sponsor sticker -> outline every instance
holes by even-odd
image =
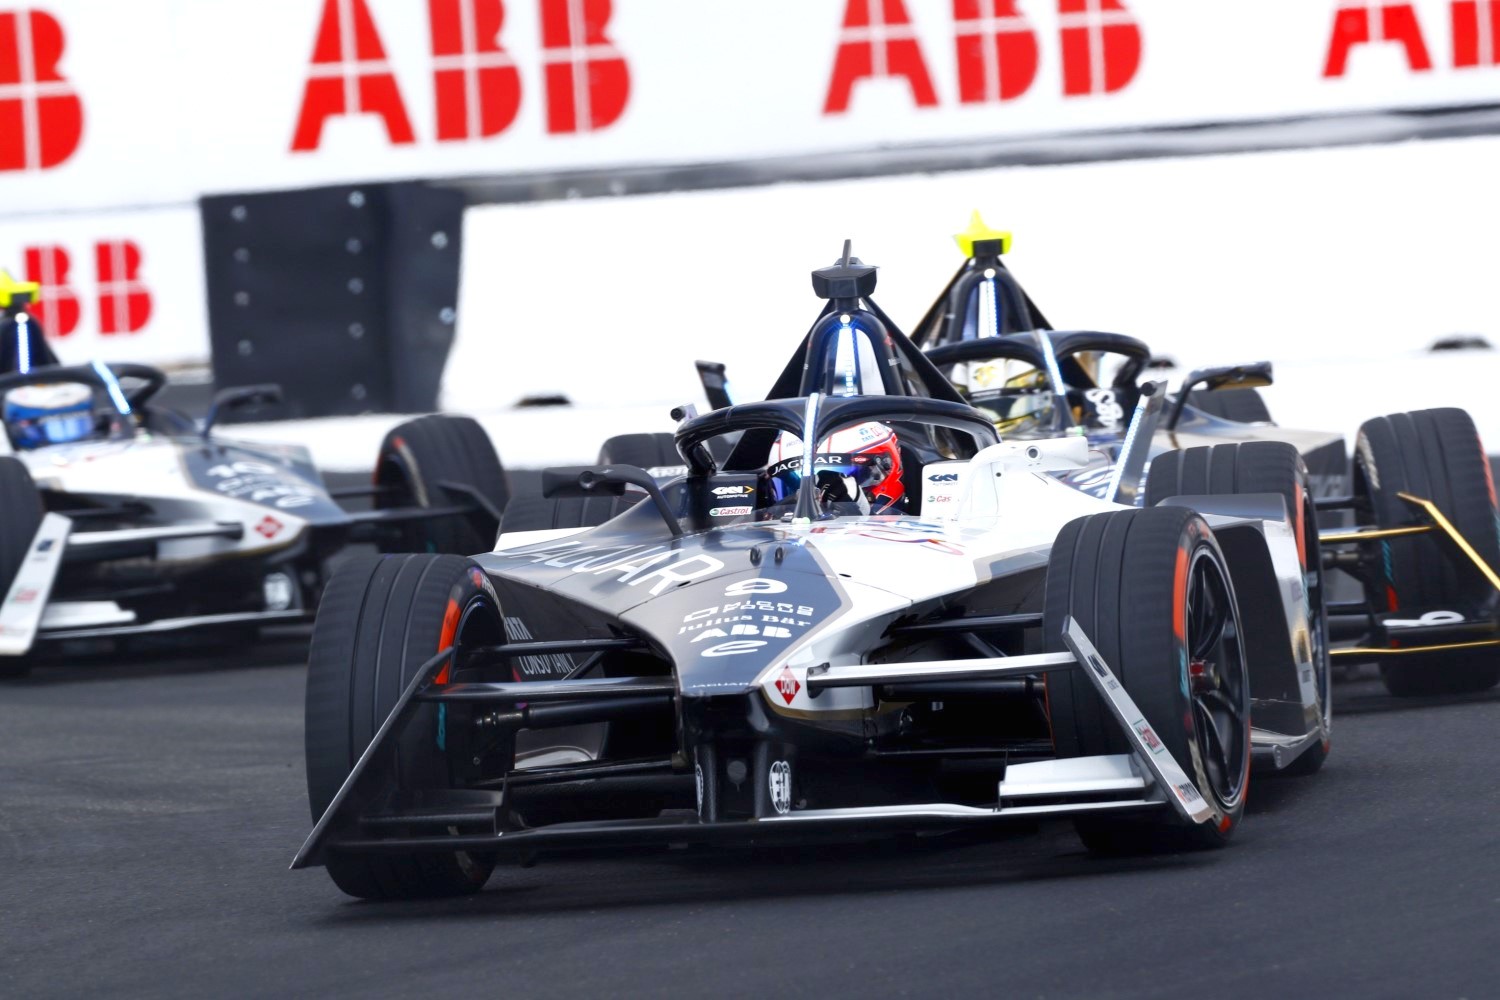
[[[755,492],[755,487],[748,485],[739,485],[737,486],[723,486],[717,487],[712,490],[713,495],[721,497],[732,496],[742,496]]]
[[[1176,793],[1181,801],[1185,804],[1190,806],[1199,802],[1203,799],[1195,786],[1187,782],[1185,782],[1174,786]]]
[[[754,509],[752,506],[731,506],[712,508],[709,513],[711,517],[726,517],[747,515],[752,513]]]
[[[279,534],[284,527],[282,523],[273,517],[267,515],[255,526],[254,530],[265,538],[270,539]]]
[[[526,655],[515,659],[511,674],[518,682],[533,676],[548,679],[561,679],[567,677],[576,665],[569,654]],[[524,620],[518,617],[505,616],[503,622],[507,640],[511,642],[523,642],[536,640]]]
[[[788,585],[783,581],[761,577],[739,581],[728,586],[725,591],[725,596],[739,596],[753,594],[770,594],[783,593],[788,589]]]
[[[599,576],[614,575],[619,583],[633,587],[655,580],[648,592],[657,597],[670,586],[687,582],[725,569],[722,561],[706,554],[674,551],[662,545],[630,545],[608,546],[584,544],[570,539],[496,553],[501,558],[539,563],[548,567],[569,569],[574,573],[587,573]]]
[[[1148,723],[1143,719],[1138,719],[1133,723],[1133,727],[1145,745],[1150,749],[1153,754],[1160,754],[1165,752],[1165,747]]]
[[[752,653],[768,644],[762,640],[737,640],[721,643],[703,650],[702,655],[708,657],[717,657]]]
[[[935,474],[927,476],[927,481],[937,483],[950,483],[957,482],[959,478],[958,473],[943,473],[941,474]]]
[[[234,461],[213,466],[206,471],[206,475],[214,480],[215,490],[229,497],[259,503],[268,503],[282,509],[291,509],[316,503],[319,498],[318,493],[293,479],[286,478],[281,469],[272,464],[252,461]]]
[[[40,594],[36,589],[28,588],[19,590],[11,599],[11,603],[16,604],[29,604],[34,602]]]
[[[789,667],[784,666],[782,671],[775,683],[776,688],[786,704],[790,705],[801,689],[800,683]]]
[[[1455,611],[1443,610],[1435,610],[1424,614],[1414,619],[1386,619],[1381,623],[1387,628],[1408,628],[1457,624],[1461,623],[1466,620],[1464,615]]]
[[[787,627],[743,623],[731,625],[727,631],[721,628],[714,627],[705,629],[691,641],[695,644],[709,638],[724,638],[730,636],[759,636],[778,639],[791,638],[793,634]]]
[[[789,763],[783,759],[771,763],[768,774],[768,788],[771,804],[778,814],[786,815],[791,810],[791,769]]]

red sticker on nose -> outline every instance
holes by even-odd
[[[788,666],[784,668],[776,683],[776,687],[786,703],[790,705],[802,687]]]

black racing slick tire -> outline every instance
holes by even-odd
[[[1187,773],[1214,812],[1208,822],[1184,826],[1169,804],[1148,815],[1082,817],[1075,823],[1086,846],[1095,853],[1109,854],[1222,846],[1227,842],[1243,815],[1251,759],[1249,677],[1240,635],[1239,613],[1225,560],[1206,522],[1187,508],[1161,507],[1096,514],[1068,522],[1055,540],[1048,568],[1044,613],[1047,650],[1061,651],[1064,620],[1071,615],[1124,686],[1156,736]],[[1047,705],[1057,755],[1065,758],[1129,752],[1130,742],[1089,679],[1078,669],[1047,674]]]
[[[44,511],[39,494],[27,468],[20,460],[12,457],[0,457],[0,519],[0,602],[4,601],[32,543],[44,515]],[[29,657],[0,656],[0,678],[13,678],[23,676],[29,672]]]
[[[388,489],[376,495],[377,509],[420,507],[469,506],[482,508],[475,513],[403,522],[393,542],[382,546],[385,550],[468,555],[492,549],[499,520],[488,512],[502,513],[510,497],[509,485],[500,459],[485,430],[470,417],[432,414],[400,424],[384,437],[377,459],[374,484]],[[454,489],[443,484],[457,484],[465,489]]]
[[[676,446],[674,434],[663,432],[651,433],[636,433],[613,436],[606,441],[601,448],[598,461],[601,465],[619,464],[636,466],[643,469],[652,470],[654,475],[663,476],[674,474],[670,470],[682,469],[685,475],[685,462]]]
[[[640,493],[629,493],[620,497],[606,496],[545,498],[539,494],[525,493],[514,497],[505,512],[501,527],[503,533],[523,531],[571,529],[597,527],[638,503],[645,496]],[[684,463],[676,448],[674,436],[668,433],[636,433],[611,437],[601,446],[598,465],[631,465],[661,474],[666,470],[682,467]]]
[[[1258,389],[1251,387],[1214,390],[1197,390],[1190,392],[1188,402],[1195,409],[1222,419],[1240,423],[1273,423],[1268,407]]]
[[[643,494],[630,494],[620,497],[607,496],[546,498],[539,494],[521,493],[512,499],[505,511],[501,524],[502,534],[526,531],[572,529],[596,527],[613,518],[638,502]]]
[[[1331,676],[1324,578],[1316,512],[1304,459],[1294,446],[1286,442],[1256,441],[1193,448],[1165,453],[1153,459],[1146,485],[1145,504],[1151,507],[1172,496],[1272,493],[1282,496],[1298,541],[1298,552],[1307,604],[1307,626],[1323,736],[1279,773],[1290,775],[1309,775],[1321,769],[1330,749],[1328,735],[1331,724]]]
[[[305,749],[309,802],[314,820],[319,820],[419,667],[437,652],[457,642],[488,644],[504,642],[503,622],[495,594],[479,566],[460,556],[407,555],[355,557],[338,569],[330,580],[319,608],[310,648],[305,710]],[[480,890],[492,871],[493,860],[466,852],[394,854],[346,853],[329,850],[324,859],[329,874],[341,890],[360,899],[393,899],[460,895]],[[462,715],[450,706],[425,705],[416,711],[385,753],[370,763],[386,786],[408,791],[452,788],[453,770],[468,754]]]
[[[1396,528],[1425,523],[1420,508],[1400,498],[1401,493],[1431,501],[1489,566],[1500,569],[1500,543],[1495,492],[1489,462],[1471,417],[1459,408],[1440,408],[1378,417],[1362,424],[1356,441],[1354,476],[1357,521],[1363,527]],[[1454,610],[1467,616],[1479,613],[1494,591],[1484,574],[1471,561],[1457,556],[1437,532],[1384,539],[1371,554],[1365,592],[1370,607],[1384,612]],[[1485,649],[1403,654],[1380,659],[1381,676],[1388,692],[1399,697],[1483,692],[1500,682],[1500,651]]]

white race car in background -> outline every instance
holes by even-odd
[[[277,399],[275,385],[222,390],[203,424],[150,402],[167,381],[160,370],[137,364],[58,366],[27,313],[25,294],[11,296],[0,322],[0,400],[6,419],[0,452],[0,676],[25,674],[43,646],[71,640],[113,639],[206,629],[226,630],[237,636],[261,626],[310,620],[324,582],[326,561],[352,542],[372,543],[384,551],[466,552],[489,547],[509,494],[503,469],[483,429],[469,418],[428,415],[394,428],[382,445],[372,486],[330,492],[302,446],[230,443],[214,436],[215,420],[230,410]],[[364,510],[346,510],[339,500],[358,497]]]

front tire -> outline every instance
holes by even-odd
[[[1239,617],[1227,566],[1212,533],[1201,517],[1186,508],[1161,507],[1097,514],[1071,521],[1059,534],[1050,556],[1044,612],[1047,649],[1061,651],[1063,622],[1070,614],[1098,649],[1156,733],[1215,812],[1208,822],[1186,826],[1176,817],[1083,817],[1075,824],[1087,848],[1105,854],[1221,846],[1227,842],[1242,817],[1250,765],[1250,690]],[[1048,674],[1047,693],[1053,738],[1059,758],[1128,753],[1131,745],[1090,681],[1077,670]]]
[[[421,664],[442,649],[459,642],[489,644],[505,641],[498,600],[479,566],[457,556],[400,555],[383,557],[357,557],[339,568],[328,585],[316,621],[310,648],[305,711],[305,750],[309,801],[314,822],[322,815]],[[328,853],[325,862],[329,875],[344,893],[369,900],[462,895],[480,890],[494,868],[492,860],[464,852],[399,855]],[[394,780],[403,790],[451,787],[450,755],[458,761],[465,751],[456,712],[443,712],[447,706],[428,705],[418,709],[397,739],[388,766],[395,770]]]
[[[1279,773],[1293,776],[1314,774],[1323,766],[1330,749],[1332,691],[1324,579],[1316,511],[1305,461],[1294,445],[1285,442],[1255,441],[1186,449],[1165,453],[1153,459],[1146,487],[1146,506],[1153,506],[1172,496],[1271,493],[1282,496],[1296,536],[1307,608],[1305,624],[1309,635],[1322,737]],[[1220,390],[1217,394],[1253,390]]]
[[[469,416],[429,415],[400,424],[385,436],[377,458],[375,485],[388,488],[376,497],[377,509],[412,507],[426,508],[475,504],[470,495],[444,487],[444,483],[460,484],[479,492],[497,512],[505,510],[511,491],[500,459],[485,430]],[[468,555],[492,549],[499,523],[484,511],[473,514],[403,522],[398,535],[384,550]]]
[[[31,546],[44,514],[40,496],[26,466],[18,459],[9,456],[0,458],[0,532],[0,603],[4,600]],[[18,678],[30,673],[30,656],[0,657],[0,679]]]
[[[1383,529],[1421,524],[1420,511],[1397,495],[1403,492],[1432,501],[1492,568],[1500,567],[1500,530],[1489,462],[1471,417],[1462,409],[1444,408],[1389,415],[1365,422],[1356,440],[1354,481],[1359,525]],[[1466,617],[1478,613],[1493,587],[1473,563],[1452,557],[1435,533],[1385,539],[1365,588],[1370,607],[1389,612],[1411,609],[1415,614],[1437,609],[1461,611]],[[1500,650],[1490,649],[1427,654],[1413,653],[1382,659],[1379,670],[1388,692],[1397,696],[1470,694],[1484,691],[1500,683]]]

